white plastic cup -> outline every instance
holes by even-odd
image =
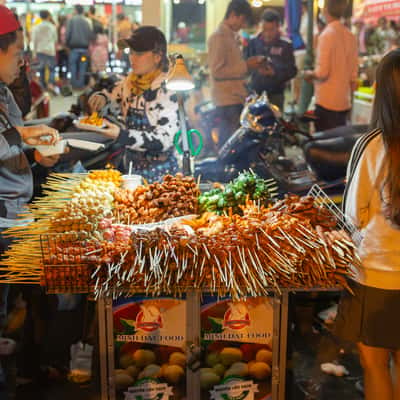
[[[122,186],[124,189],[128,189],[135,190],[138,186],[142,185],[142,176],[138,175],[123,175],[123,179]]]

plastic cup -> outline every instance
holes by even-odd
[[[124,189],[129,189],[133,190],[137,188],[138,186],[142,185],[142,176],[138,175],[123,175],[123,179],[122,186]]]

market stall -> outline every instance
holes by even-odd
[[[44,186],[44,195],[29,207],[34,220],[29,226],[11,228],[8,233],[18,239],[6,254],[3,283],[27,282],[41,284],[50,293],[89,293],[98,301],[102,387],[102,399],[172,398],[177,399],[220,399],[240,396],[244,399],[279,399],[282,382],[281,352],[282,300],[287,291],[347,286],[345,278],[350,273],[350,264],[357,265],[355,247],[348,235],[354,231],[341,217],[340,212],[316,186],[305,198],[290,194],[281,200],[276,200],[274,182],[261,179],[251,171],[243,173],[226,186],[214,185],[207,191],[200,191],[199,182],[180,174],[164,177],[162,182],[140,183],[137,176],[122,176],[118,171],[110,169],[80,174],[52,174]]]

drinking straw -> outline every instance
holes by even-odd
[[[133,164],[131,160],[129,163],[129,168],[128,175],[130,176],[132,173]]]

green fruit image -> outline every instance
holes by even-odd
[[[212,369],[215,373],[221,377],[223,377],[225,373],[226,369],[226,368],[223,364],[219,363],[212,367]]]
[[[220,359],[223,365],[228,366],[230,366],[236,362],[242,361],[243,357],[243,353],[240,349],[231,347],[227,347],[222,350],[220,354]]]
[[[157,378],[161,376],[161,367],[157,365],[153,364],[152,364],[150,365],[149,365],[140,373],[138,377],[139,379],[148,378]]]
[[[138,367],[134,365],[130,365],[129,367],[125,369],[125,372],[129,375],[134,379],[136,379],[138,376],[140,372],[140,371]]]
[[[221,378],[214,372],[204,371],[200,371],[200,385],[201,389],[205,390],[209,390],[213,388],[216,385],[220,383]]]
[[[248,375],[249,371],[248,366],[246,363],[242,362],[236,362],[226,371],[224,376],[225,378],[229,376],[237,376],[244,377]]]
[[[206,362],[207,366],[212,367],[213,367],[219,363],[220,363],[220,358],[218,353],[213,352],[213,353],[208,354],[206,358]]]
[[[115,381],[115,385],[118,391],[119,390],[125,389],[134,384],[134,379],[130,376],[123,370],[116,370]]]
[[[138,351],[137,349],[133,355],[133,358],[136,366],[140,368],[142,368],[155,363],[156,359],[155,353],[153,351],[140,349]]]
[[[135,361],[132,354],[128,353],[121,355],[120,359],[119,360],[119,364],[120,368],[125,369],[134,364],[135,364]]]

